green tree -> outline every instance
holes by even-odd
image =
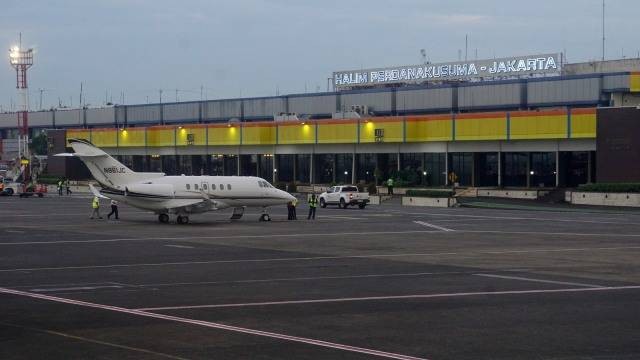
[[[47,155],[48,151],[48,139],[45,133],[40,133],[31,139],[31,143],[30,148],[32,153],[36,155]]]

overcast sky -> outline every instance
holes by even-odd
[[[175,101],[177,88],[179,101],[199,100],[201,85],[208,99],[311,92],[327,90],[327,79],[333,71],[421,63],[420,49],[425,48],[429,59],[434,62],[457,60],[460,48],[464,52],[465,33],[469,36],[469,57],[489,58],[565,51],[569,62],[581,62],[601,57],[601,0],[542,0],[530,1],[478,0],[361,0],[245,0],[227,1],[205,0],[2,0],[0,15],[0,48],[4,49],[4,65],[0,67],[0,106],[6,111],[16,99],[15,74],[8,64],[8,49],[17,42],[18,33],[22,31],[23,45],[36,49],[35,64],[28,74],[32,109],[39,107],[40,89],[45,89],[43,107],[72,104],[78,106],[81,81],[87,101],[92,106],[104,105],[105,97],[119,103],[136,103],[159,102],[159,89],[163,89],[163,101]],[[606,58],[637,57],[640,50],[638,15],[640,11],[640,0],[606,0]]]

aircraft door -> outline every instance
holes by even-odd
[[[203,193],[208,194],[208,195],[212,193],[211,192],[210,187],[208,182],[204,181],[202,181],[201,184],[201,188]]]

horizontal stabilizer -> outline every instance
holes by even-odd
[[[104,199],[111,199],[103,195],[91,184],[89,184],[89,188],[93,195],[99,198]]]

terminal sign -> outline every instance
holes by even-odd
[[[334,72],[333,77],[336,88],[352,87],[394,83],[417,83],[431,81],[439,81],[461,79],[502,77],[529,76],[540,74],[559,73],[561,64],[559,54],[538,55],[463,62],[457,62],[383,68],[353,71],[346,71]]]

